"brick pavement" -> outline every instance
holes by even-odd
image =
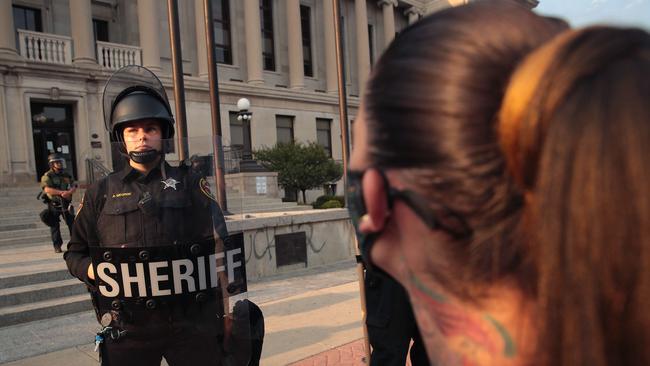
[[[291,364],[288,366],[328,366],[332,365],[349,366],[363,366],[367,365],[364,349],[363,339],[359,339],[349,343],[315,355]],[[406,359],[405,366],[411,366],[410,359]]]
[[[363,338],[355,341],[332,349],[315,355],[292,364],[289,366],[323,366],[332,365],[355,366],[363,366],[368,364],[365,361],[365,353],[363,343]]]

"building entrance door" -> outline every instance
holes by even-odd
[[[65,160],[64,169],[76,179],[77,178],[74,130],[74,122],[71,104],[62,104],[43,102],[30,102],[33,133],[33,135],[37,180],[49,169],[47,158],[50,153],[58,152],[63,155]]]

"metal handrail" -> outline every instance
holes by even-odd
[[[86,171],[87,183],[91,184],[100,179],[107,176],[111,173],[111,170],[104,166],[99,160],[90,158],[86,158]]]

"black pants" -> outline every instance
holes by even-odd
[[[191,326],[185,327],[172,327],[167,331],[153,334],[149,337],[140,336],[134,337],[126,336],[116,341],[108,339],[102,346],[101,357],[101,366],[160,366],[163,356],[170,366],[188,366],[199,365],[214,366],[223,364],[222,347],[215,336],[204,333]]]
[[[50,227],[51,237],[54,247],[57,248],[61,247],[63,243],[60,230],[60,216],[64,216],[63,217],[71,235],[73,221],[74,223],[74,215],[70,211],[50,206],[49,208],[52,214],[55,218],[57,219],[53,220],[54,225]]]
[[[368,329],[369,339],[372,349],[370,366],[404,366],[411,341],[412,339],[414,343],[410,350],[411,362],[413,366],[429,365],[425,349],[416,323],[408,296],[404,288],[392,278],[366,274],[365,282],[367,317],[366,321]]]

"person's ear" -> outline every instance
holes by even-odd
[[[368,233],[379,232],[383,230],[386,220],[390,214],[386,190],[388,189],[382,176],[376,169],[369,169],[364,174],[362,180],[362,187],[363,197],[366,208],[366,214],[362,216],[359,225],[360,232]]]

